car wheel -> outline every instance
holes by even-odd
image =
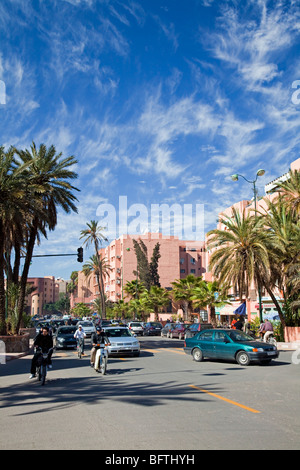
[[[239,351],[236,356],[236,359],[239,365],[246,366],[248,366],[250,363],[250,358],[246,351]]]
[[[193,359],[197,362],[201,362],[203,359],[203,355],[202,351],[198,348],[194,348],[196,349],[193,349],[192,353]]]

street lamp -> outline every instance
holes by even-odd
[[[257,217],[257,194],[256,183],[259,176],[263,176],[265,174],[265,170],[264,169],[260,169],[256,171],[256,176],[255,180],[251,181],[246,178],[242,175],[238,174],[235,174],[231,175],[232,182],[233,181],[238,181],[238,178],[241,177],[250,184],[254,185],[253,186],[254,197],[255,213],[255,217]],[[259,306],[259,312],[260,322],[262,322],[262,309],[261,290],[260,285],[258,285]]]

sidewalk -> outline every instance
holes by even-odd
[[[10,361],[14,359],[16,359],[29,355],[33,355],[33,340],[30,340],[30,346],[29,350],[25,352],[8,353],[2,354],[0,351],[0,365]]]

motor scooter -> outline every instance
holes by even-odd
[[[263,340],[265,342],[271,344],[275,346],[277,346],[277,342],[274,335],[274,332],[269,332],[269,333],[267,336],[265,333]]]
[[[48,352],[43,352],[41,348],[37,348],[35,353],[38,353],[37,364],[37,376],[39,381],[41,381],[41,385],[45,385],[45,382],[47,374],[47,368],[49,364],[49,353],[54,350],[53,349],[52,347]]]
[[[105,375],[107,370],[108,354],[106,347],[109,344],[97,344],[96,347],[98,347],[95,358],[94,368],[95,370],[103,375]]]

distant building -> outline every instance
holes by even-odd
[[[206,264],[206,259],[205,246],[204,242],[179,240],[178,236],[165,236],[160,233],[148,233],[143,235],[124,235],[119,238],[112,241],[107,247],[100,250],[102,257],[106,259],[111,269],[105,276],[104,282],[105,286],[105,293],[108,300],[115,302],[125,297],[124,288],[127,282],[136,279],[137,263],[133,242],[134,238],[136,240],[142,239],[147,248],[149,262],[152,255],[156,243],[160,243],[160,251],[161,257],[158,264],[158,270],[161,286],[167,288],[171,288],[171,283],[177,279],[183,278],[192,273],[196,276],[205,275],[207,269]],[[99,295],[97,283],[94,276],[87,280],[83,273],[79,271],[78,276],[78,286],[76,294],[71,297],[71,307],[77,303],[82,302],[92,305],[93,300]]]
[[[27,297],[26,304],[27,302],[26,312],[32,316],[37,315],[41,316],[45,314],[44,309],[44,305],[48,303],[55,303],[59,298],[59,293],[67,293],[67,284],[69,283],[61,278],[55,279],[54,276],[47,276],[43,277],[32,277],[27,279],[27,283],[34,289]]]

